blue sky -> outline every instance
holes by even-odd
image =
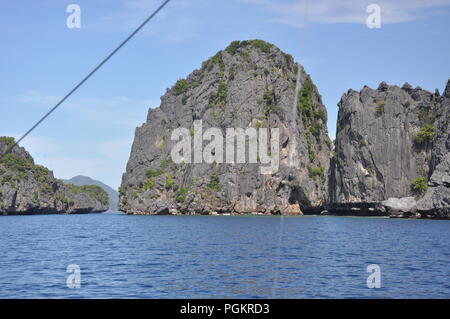
[[[36,162],[47,166],[61,179],[81,174],[90,176],[118,188],[128,158],[136,127],[145,122],[148,108],[159,106],[160,96],[178,79],[186,76],[206,59],[225,47],[233,40],[260,38],[273,43],[302,63],[320,91],[329,114],[329,134],[334,137],[338,100],[350,88],[358,90],[367,85],[376,88],[381,81],[401,85],[405,82],[430,90],[438,88],[441,93],[450,75],[450,0],[386,0],[382,1],[282,0],[173,0],[144,29],[47,120],[22,143],[35,158]],[[94,67],[162,2],[154,0],[19,0],[0,2],[0,30],[2,36],[0,80],[0,135],[20,136]],[[381,6],[381,29],[369,29],[365,23],[367,17],[366,8],[371,2]],[[68,29],[66,7],[73,3],[81,6],[81,29]]]

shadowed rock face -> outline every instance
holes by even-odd
[[[414,89],[406,83],[403,87],[390,86],[383,82],[376,90],[366,87],[359,92],[351,90],[344,94],[339,104],[339,108],[335,154],[331,161],[329,209],[337,211],[343,207],[354,207],[364,205],[379,214],[384,212],[378,203],[392,197],[399,198],[414,196],[419,200],[417,210],[426,215],[428,211],[436,213],[436,209],[447,210],[449,205],[448,186],[445,181],[449,170],[448,155],[450,147],[449,137],[450,81],[442,97],[437,91],[433,94],[418,87]],[[421,178],[424,182],[421,187],[413,187]]]
[[[53,173],[43,166],[35,165],[33,159],[27,151],[21,147],[15,147],[12,152],[0,160],[0,214],[8,215],[37,214],[80,213],[85,213],[102,212],[108,210],[107,195],[100,192],[103,190],[89,189],[87,192],[82,189],[75,187],[66,186],[60,181],[54,178]],[[0,153],[3,154],[14,141],[12,138],[0,137]]]
[[[269,43],[258,41],[233,42],[228,48],[202,64],[201,69],[193,71],[185,80],[181,80],[162,97],[160,107],[149,110],[147,122],[137,129],[130,157],[120,190],[120,209],[131,214],[182,214],[233,213],[298,214],[321,211],[327,192],[326,174],[328,170],[331,147],[326,128],[326,111],[316,88],[301,66],[295,63],[291,57]],[[171,150],[178,141],[171,141],[171,135],[174,129],[187,128],[194,139],[197,133],[194,129],[195,120],[202,120],[203,132],[210,127],[219,128],[225,138],[227,128],[279,128],[279,169],[272,174],[261,174],[261,165],[248,163],[248,155],[246,164],[212,163],[176,164],[171,161]],[[210,142],[202,142],[204,147]]]

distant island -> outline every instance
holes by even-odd
[[[108,210],[108,195],[103,189],[98,186],[92,185],[84,186],[66,185],[61,181],[55,178],[50,170],[43,166],[35,164],[33,159],[29,153],[22,147],[15,146],[10,153],[0,158],[0,215],[61,214],[101,213]],[[15,142],[14,138],[10,137],[0,137],[0,154],[5,153]]]
[[[95,185],[100,187],[108,194],[109,200],[109,210],[114,211],[118,211],[118,206],[119,196],[118,192],[109,186],[99,181],[93,179],[87,176],[79,175],[69,179],[62,179],[60,180],[66,184],[72,184],[78,186]]]

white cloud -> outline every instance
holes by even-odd
[[[366,11],[368,5],[373,3],[378,4],[381,8],[381,15],[382,23],[389,24],[399,23],[414,20],[422,17],[427,14],[423,10],[449,6],[450,0],[362,0],[358,1],[352,0],[317,0],[313,1],[305,0],[282,1],[278,0],[237,0],[240,2],[258,5],[270,12],[274,14],[273,21],[298,27],[304,26],[309,23],[350,23],[365,24],[368,14]]]

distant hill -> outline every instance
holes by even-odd
[[[118,209],[118,204],[119,196],[118,192],[109,186],[99,181],[98,181],[86,176],[79,175],[72,178],[68,180],[62,179],[60,180],[62,181],[66,184],[73,184],[77,186],[90,185],[95,185],[100,187],[105,190],[108,194],[109,198],[109,206],[111,211],[117,211]]]

